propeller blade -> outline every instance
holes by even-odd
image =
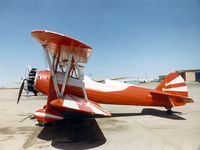
[[[18,104],[22,93],[24,87],[24,83],[26,79],[24,79],[21,85],[18,96],[17,104]]]

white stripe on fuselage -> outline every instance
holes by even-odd
[[[86,76],[84,76],[84,80],[83,81],[85,85],[86,90],[87,89],[91,89],[99,91],[107,92],[118,91],[124,90],[131,86],[133,86],[132,84],[122,83],[123,82],[114,81],[107,79],[106,78],[105,83],[99,83]],[[78,79],[75,79],[71,77],[69,77],[67,83],[67,85],[69,85],[77,87],[81,87],[80,82]],[[58,84],[62,84],[63,82],[64,74],[59,72],[59,73],[56,74],[57,80],[58,80]]]
[[[86,88],[96,90],[105,92],[118,91],[124,90],[131,86],[132,86],[132,85],[124,83],[119,82],[106,79],[105,82],[106,83],[99,83],[94,81],[88,77],[86,76],[84,76],[84,80],[85,86]]]

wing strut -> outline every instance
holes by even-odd
[[[66,71],[64,77],[63,84],[62,85],[61,96],[63,97],[64,92],[66,84],[69,74],[69,72],[71,67],[72,59],[72,54],[70,54],[69,57]]]
[[[80,85],[82,89],[86,102],[88,102],[88,98],[86,92],[85,87],[81,73],[76,56],[73,52],[70,53],[67,60],[66,70],[65,72],[63,81],[61,91],[59,89],[58,85],[58,81],[55,74],[57,70],[57,66],[59,58],[58,57],[56,62],[55,59],[56,61],[56,58],[53,58],[53,60],[51,64],[51,60],[49,56],[49,53],[45,45],[43,45],[43,48],[45,52],[47,61],[48,61],[49,66],[53,81],[53,84],[56,92],[57,98],[63,98],[67,82],[69,76],[71,71],[76,70],[78,74],[77,75],[80,82]],[[61,66],[59,67],[63,69],[63,66]],[[56,68],[55,66],[54,68],[55,64],[56,63]],[[60,57],[59,53],[58,56],[59,57]]]
[[[85,86],[83,82],[83,79],[81,75],[80,66],[79,68],[77,60],[74,54],[72,54],[73,57],[75,61],[75,68],[77,69],[78,73],[79,80],[83,91],[85,100],[88,102],[87,94],[86,93]]]
[[[43,48],[45,52],[46,56],[46,58],[48,62],[50,69],[51,74],[53,81],[54,87],[58,98],[61,98],[61,94],[59,90],[56,77],[54,71],[53,64],[51,62],[48,51],[45,45],[43,45]]]

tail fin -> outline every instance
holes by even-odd
[[[174,72],[166,76],[164,80],[157,86],[156,90],[162,91],[165,92],[172,94],[180,95],[181,96],[186,96],[187,98],[188,94],[188,90],[185,82],[183,78],[178,73]]]

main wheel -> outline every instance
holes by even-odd
[[[35,90],[33,90],[34,96],[38,96],[37,95],[38,92]]]

